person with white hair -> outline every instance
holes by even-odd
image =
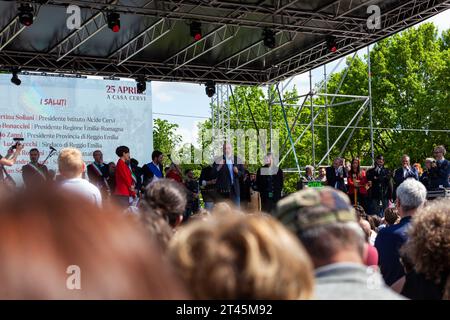
[[[328,167],[326,168],[326,172],[327,184],[332,187],[341,191],[345,192],[347,191],[345,181],[346,178],[347,180],[347,171],[345,168],[344,163],[344,159],[340,158],[336,158],[333,162],[333,166]]]
[[[306,183],[311,181],[315,181],[314,174],[314,167],[310,165],[307,165],[305,168],[305,176],[304,178]]]
[[[417,169],[410,164],[410,157],[406,154],[402,156],[402,161],[401,159],[402,166],[396,170],[395,169],[394,178],[394,198],[396,194],[396,189],[406,180],[412,178],[418,181],[419,179],[419,175]]]
[[[399,223],[382,229],[378,234],[375,244],[379,254],[379,266],[384,279],[387,285],[392,285],[399,279],[404,276],[404,270],[400,260],[400,255],[399,250],[403,244],[408,240],[407,232],[411,222],[412,218],[415,214],[424,204],[426,200],[427,191],[423,184],[413,179],[407,179],[398,187],[397,192],[396,206],[397,206],[399,215],[401,219]]]

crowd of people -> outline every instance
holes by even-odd
[[[247,299],[348,299],[402,300],[407,299],[450,299],[450,199],[427,200],[427,189],[448,187],[449,163],[444,157],[445,147],[435,147],[435,159],[429,159],[421,175],[406,155],[402,159],[402,167],[391,173],[384,165],[383,156],[377,157],[375,167],[365,172],[356,158],[347,169],[342,159],[336,159],[331,167],[320,169],[318,178],[314,174],[314,167],[308,166],[297,193],[283,195],[283,171],[275,165],[269,153],[265,159],[265,164],[254,174],[249,173],[244,164],[234,155],[230,144],[224,144],[222,157],[202,169],[199,180],[189,168],[183,173],[178,165],[172,162],[169,167],[163,168],[164,155],[158,151],[152,152],[152,161],[142,166],[132,158],[128,147],[122,145],[116,149],[117,162],[104,163],[102,151],[93,152],[93,162],[87,166],[80,150],[71,147],[61,150],[58,156],[58,176],[39,162],[39,149],[30,150],[30,163],[21,168],[25,187],[11,192],[12,186],[4,169],[0,198],[0,299]],[[17,143],[0,162],[2,166],[13,166],[24,147]],[[72,266],[81,269],[79,286],[68,285]],[[251,193],[256,190],[260,194],[261,208],[251,206]],[[308,182],[322,182],[322,188]]]
[[[435,158],[427,158],[425,161],[425,167],[423,170],[420,163],[411,164],[409,155],[403,155],[401,159],[401,166],[394,170],[386,169],[383,155],[378,155],[375,160],[375,166],[365,171],[361,167],[359,158],[354,158],[346,165],[344,159],[340,158],[335,159],[332,166],[325,168],[325,175],[321,172],[316,179],[313,173],[314,167],[307,166],[305,182],[312,181],[319,181],[327,185],[347,193],[353,205],[361,205],[368,214],[383,217],[386,209],[396,201],[396,189],[407,179],[412,178],[422,183],[428,191],[438,190],[442,190],[450,187],[450,162],[445,158],[446,150],[444,146],[441,145],[434,148],[434,154]]]

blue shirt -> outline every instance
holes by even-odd
[[[401,247],[407,240],[407,233],[412,217],[408,216],[401,219],[398,224],[386,227],[379,231],[375,241],[375,246],[378,251],[379,257],[379,262],[380,270],[387,285],[390,286],[403,276],[405,275],[403,266],[400,261],[400,255],[399,251]]]
[[[233,185],[234,180],[233,163],[232,159],[227,158],[226,161],[227,166],[230,173],[231,185]]]

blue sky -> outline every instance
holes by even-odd
[[[179,125],[178,133],[182,136],[184,142],[193,142],[197,140],[197,124],[206,120],[210,115],[209,99],[205,93],[204,86],[199,84],[168,82],[158,82],[154,81],[152,85],[153,118],[158,118],[165,119],[171,122]],[[426,22],[432,22],[442,31],[450,28],[450,9],[425,21]],[[309,75],[306,73],[295,77],[287,88],[291,88],[295,85],[301,94],[309,92]],[[323,80],[323,66],[312,71],[312,76],[313,84]],[[338,61],[327,64],[327,72],[332,71]],[[363,49],[357,53],[362,55],[366,53],[368,49]],[[343,61],[337,70],[338,72],[345,64]]]

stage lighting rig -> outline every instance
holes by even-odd
[[[120,16],[118,13],[114,12],[108,12],[107,14],[107,18],[108,28],[109,28],[115,33],[119,32],[121,28]]]
[[[210,80],[206,82],[205,87],[205,91],[208,97],[210,97],[210,98],[214,96],[216,92],[216,85],[214,81]]]
[[[145,77],[141,76],[136,79],[137,85],[136,83],[137,93],[140,94],[141,94],[145,92],[146,90],[146,81]]]
[[[329,52],[335,53],[337,50],[338,49],[336,39],[334,36],[328,36],[326,40],[327,48]]]
[[[33,24],[34,18],[34,14],[32,6],[28,4],[21,4],[18,9],[18,14],[19,22],[23,25],[27,27],[31,26]]]
[[[201,40],[203,36],[202,33],[202,27],[201,23],[197,21],[193,21],[190,25],[190,33],[196,42],[197,41]]]
[[[11,70],[12,74],[11,82],[16,85],[19,86],[21,85],[21,81],[18,76],[18,74],[20,71],[20,69],[16,67]]]
[[[264,45],[269,48],[271,49],[275,48],[276,45],[275,34],[273,30],[266,28],[263,32],[264,41]]]

